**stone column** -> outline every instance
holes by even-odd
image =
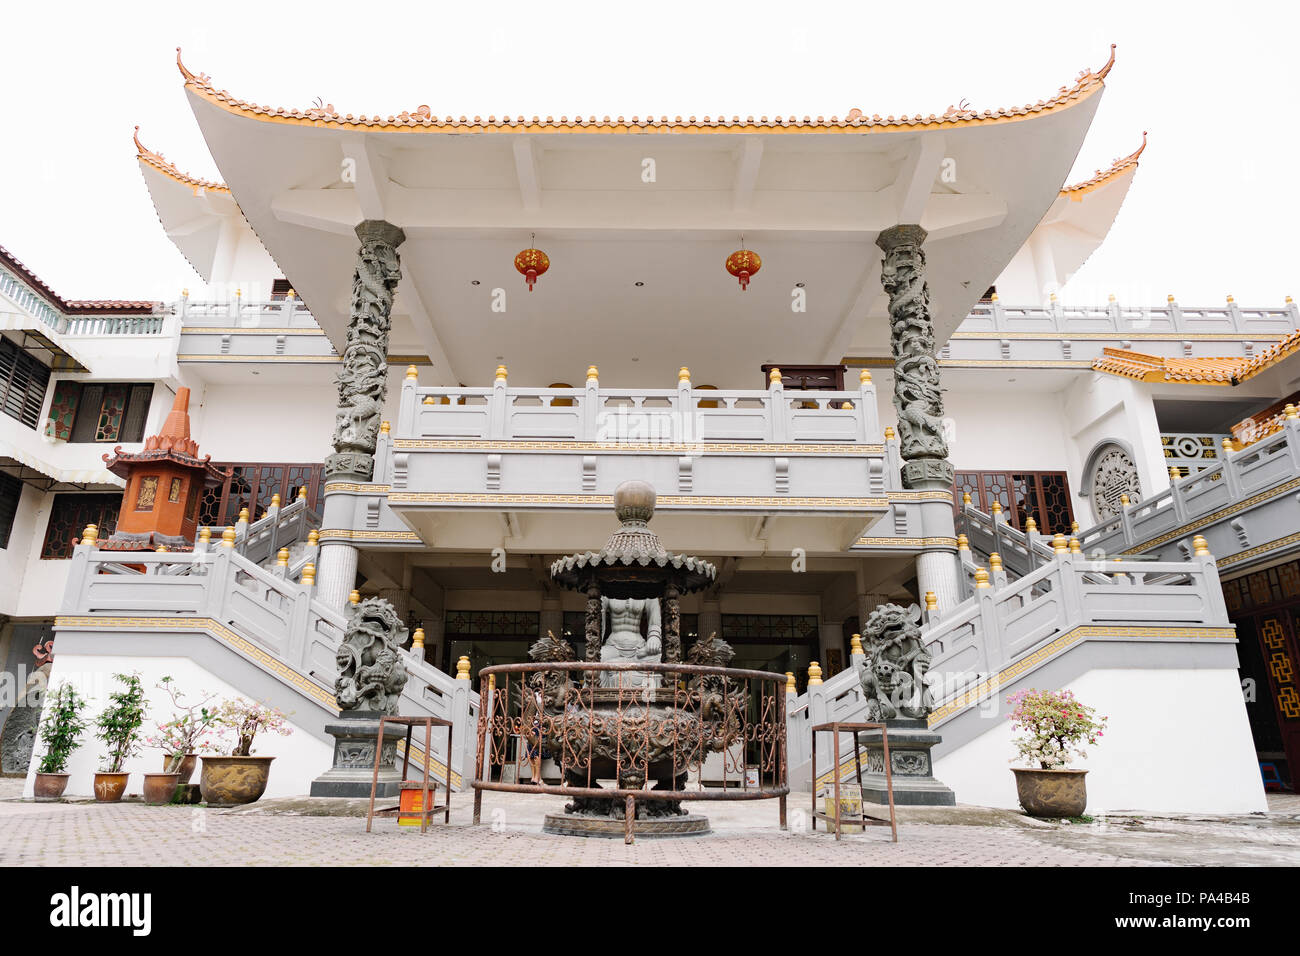
[[[935,340],[925,276],[926,261],[922,246],[927,233],[918,225],[897,225],[880,233],[876,244],[886,253],[882,265],[882,285],[889,297],[892,351],[895,362],[894,403],[897,414],[903,488],[920,492],[951,492],[954,474],[942,428],[943,408]],[[941,612],[950,609],[959,597],[955,547],[955,531],[951,502],[938,495],[917,501],[924,538],[936,543],[926,548],[918,559],[919,599],[923,601],[926,591],[934,591]]]
[[[375,450],[387,391],[388,347],[393,295],[401,275],[397,247],[406,239],[402,229],[381,220],[365,220],[355,228],[360,242],[354,274],[350,316],[342,358],[342,368],[337,380],[339,401],[333,438],[334,453],[326,457],[324,465],[326,488],[323,522],[325,529],[352,529],[356,523],[351,495],[331,495],[329,484],[344,482],[367,483],[373,479]],[[357,563],[356,549],[349,543],[329,542],[327,534],[322,544],[317,583],[321,600],[335,607],[342,607],[354,585]]]

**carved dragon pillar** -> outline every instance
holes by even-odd
[[[355,228],[360,243],[354,273],[350,315],[337,383],[339,400],[332,442],[335,451],[324,462],[326,487],[325,528],[352,529],[356,521],[349,509],[353,496],[329,494],[331,482],[371,482],[374,472],[374,454],[387,392],[388,346],[394,291],[401,277],[398,248],[406,237],[400,228],[381,220],[365,220]],[[354,585],[358,554],[350,543],[330,542],[327,533],[322,544],[318,582],[320,600],[341,608]]]
[[[918,225],[902,224],[883,231],[876,240],[885,255],[882,265],[882,285],[889,297],[892,354],[895,362],[894,397],[902,462],[901,479],[904,488],[921,492],[951,492],[955,476],[943,430],[943,406],[933,324],[930,313],[925,254],[922,248],[927,233]],[[955,535],[951,502],[937,496],[917,502],[927,546],[918,559],[918,582],[923,598],[925,591],[934,591],[941,612],[953,606],[958,599]]]

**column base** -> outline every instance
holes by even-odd
[[[379,716],[371,712],[343,712],[337,722],[325,724],[325,730],[335,738],[332,767],[312,782],[309,793],[313,797],[369,797],[374,772],[375,746],[379,729]],[[384,798],[399,796],[403,776],[396,767],[397,741],[406,737],[404,728],[397,725],[386,726],[375,795]]]
[[[943,739],[938,733],[929,730],[924,719],[900,719],[885,721],[888,736],[894,804],[898,806],[956,806],[955,792],[934,778],[930,750]],[[881,731],[871,730],[858,733],[858,743],[866,751],[862,779],[863,801],[886,806],[888,799]]]

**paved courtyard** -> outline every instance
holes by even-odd
[[[563,798],[507,794],[485,794],[483,826],[471,827],[472,795],[455,794],[451,826],[436,825],[426,833],[398,827],[393,819],[376,820],[372,834],[364,833],[364,801],[271,800],[236,810],[145,806],[136,800],[108,806],[83,801],[44,805],[20,800],[21,780],[0,779],[0,865],[334,865],[337,859],[392,865],[656,865],[996,865],[1019,866],[1300,865],[1300,797],[1271,797],[1269,813],[1235,818],[1113,817],[1088,824],[1043,823],[1014,812],[976,808],[900,810],[899,844],[890,843],[888,828],[875,828],[837,842],[822,830],[811,832],[806,825],[807,794],[791,797],[791,831],[778,830],[776,802],[733,803],[706,808],[715,835],[696,839],[644,840],[630,847],[617,840],[546,836],[539,831],[543,814],[562,808]]]

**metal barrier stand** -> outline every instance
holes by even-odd
[[[861,730],[881,730],[889,813],[889,820],[868,816],[865,810],[865,801],[861,802],[858,818],[850,822],[864,827],[890,825],[893,843],[898,841],[895,806],[892,789],[892,773],[886,724],[880,723],[854,722],[829,722],[812,727],[811,773],[812,785],[812,830],[816,830],[816,820],[821,819],[834,824],[836,841],[840,840],[843,814],[840,799],[840,733],[849,733],[853,736],[854,758],[857,782],[860,790],[862,786],[860,750],[858,746],[856,735]],[[833,797],[835,812],[834,816],[817,809],[818,792],[817,781],[817,734],[824,731],[832,732],[833,738]]]
[[[371,832],[372,821],[375,816],[388,817],[401,815],[400,806],[375,809],[374,805],[386,723],[405,725],[407,729],[403,756],[402,781],[406,780],[410,757],[412,733],[415,725],[422,724],[426,732],[423,759],[423,778],[421,792],[421,833],[426,832],[430,816],[440,810],[444,815],[444,824],[449,823],[452,786],[451,777],[453,722],[432,716],[407,717],[384,715],[380,719],[375,752],[375,759],[366,828],[366,832]],[[445,803],[435,806],[437,781],[430,782],[429,767],[432,756],[431,728],[436,725],[447,729]]]

